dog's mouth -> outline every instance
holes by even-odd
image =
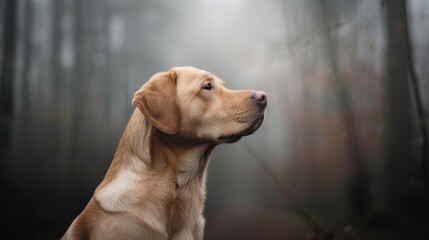
[[[241,139],[241,137],[249,135],[255,132],[261,125],[264,119],[264,115],[262,115],[259,117],[251,124],[245,130],[238,133],[227,135],[220,136],[219,139],[220,141],[228,143],[232,143],[237,141]]]

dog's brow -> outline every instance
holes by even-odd
[[[211,81],[214,79],[213,76],[212,76],[209,74],[205,74],[203,77],[204,80],[208,80]]]
[[[212,75],[212,74],[208,74],[204,76],[204,80],[212,81],[216,80],[216,82],[222,85],[225,85],[225,82],[219,78],[215,76]]]
[[[214,81],[219,84],[223,86],[225,85],[225,82],[217,77],[210,74],[205,74],[202,78],[201,83],[206,82],[204,81],[208,81],[213,82]]]

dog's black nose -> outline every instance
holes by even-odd
[[[255,91],[252,95],[252,99],[257,103],[265,107],[267,104],[267,94],[265,92],[261,91]]]

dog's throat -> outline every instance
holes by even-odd
[[[187,185],[195,181],[198,176],[198,175],[200,168],[200,158],[195,158],[189,157],[180,160],[179,163],[177,170],[176,179],[176,184],[180,187]]]
[[[212,151],[213,147],[202,146],[197,148],[182,155],[179,159],[176,174],[176,183],[179,187],[179,188],[187,185],[194,184],[203,184],[203,178],[205,174],[206,169],[208,160],[209,160],[211,151]]]

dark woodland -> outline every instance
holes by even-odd
[[[2,233],[12,239],[60,239],[72,221],[83,209],[109,166],[123,130],[134,108],[131,102],[134,92],[155,73],[177,66],[193,66],[210,71],[224,80],[230,89],[263,89],[268,95],[268,107],[263,125],[256,133],[236,143],[223,145],[215,150],[208,168],[205,239],[329,240],[425,240],[429,238],[429,0],[311,0],[223,1],[62,0],[0,0],[0,169]]]

